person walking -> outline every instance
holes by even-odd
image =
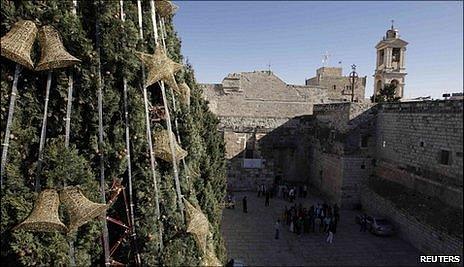
[[[333,241],[334,236],[335,232],[335,228],[333,223],[332,223],[329,225],[328,236],[326,241],[331,244]]]
[[[307,190],[307,185],[304,185],[303,188],[303,198],[306,198],[307,196],[308,188]]]
[[[243,212],[246,213],[247,213],[247,196],[244,196],[243,201],[242,199],[243,205]]]
[[[329,227],[331,222],[331,218],[328,216],[326,216],[323,221],[324,225],[324,231],[326,234],[329,230]]]
[[[367,219],[365,214],[361,216],[361,220],[360,223],[361,225],[360,232],[365,232],[367,229]]]
[[[292,204],[293,203],[294,197],[295,192],[293,188],[291,188],[289,192],[289,200]]]
[[[268,191],[266,191],[265,196],[265,206],[269,206],[270,202],[269,204],[270,196],[270,192]]]
[[[304,221],[303,217],[301,216],[300,216],[297,221],[298,226],[297,230],[298,228],[297,234],[300,235],[303,233]]]
[[[257,193],[257,197],[259,198],[261,194],[261,185],[258,185]]]
[[[278,218],[274,226],[275,232],[275,239],[279,239],[280,227],[280,221]]]
[[[231,208],[234,209],[235,209],[235,196],[232,192],[231,197]]]

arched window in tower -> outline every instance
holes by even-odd
[[[378,79],[376,87],[379,92],[380,92],[380,91],[382,88],[382,82],[383,81],[379,80]]]
[[[392,53],[392,61],[394,62],[398,62],[400,61],[401,49],[399,48],[393,48]]]
[[[389,83],[396,88],[399,84],[399,81],[395,79],[394,79]]]
[[[385,53],[384,49],[383,49],[379,51],[379,65],[385,64],[384,63],[384,57]]]

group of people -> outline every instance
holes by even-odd
[[[307,185],[300,186],[298,187],[294,186],[280,185],[278,195],[284,199],[290,202],[294,202],[297,196],[304,198],[308,197],[308,189]]]
[[[322,232],[327,234],[327,242],[332,244],[340,217],[339,208],[337,204],[330,206],[325,203],[321,204],[313,205],[308,209],[304,208],[301,203],[300,204],[291,206],[290,208],[285,207],[282,218],[285,223],[289,228],[290,232],[300,235],[304,233],[317,232],[322,233]],[[280,220],[278,220],[275,227],[280,226]],[[276,239],[278,239],[278,230],[276,227]]]

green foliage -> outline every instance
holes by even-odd
[[[0,28],[2,37],[18,19],[31,19],[40,25],[52,25],[58,29],[65,47],[73,55],[82,60],[81,64],[67,70],[54,70],[50,96],[47,133],[47,142],[41,179],[43,187],[53,187],[60,189],[64,184],[81,186],[86,197],[95,202],[101,202],[99,187],[100,155],[104,154],[106,185],[107,190],[113,178],[121,178],[127,189],[127,169],[122,86],[122,76],[128,80],[128,101],[130,121],[132,174],[138,247],[144,265],[198,265],[202,256],[191,235],[186,233],[177,206],[171,165],[158,159],[156,175],[158,182],[165,250],[158,252],[158,224],[156,220],[153,182],[146,139],[145,113],[141,89],[142,78],[140,61],[133,55],[135,50],[153,53],[155,46],[148,3],[144,2],[144,41],[139,41],[137,23],[137,4],[133,1],[124,1],[125,23],[120,20],[118,3],[102,1],[98,8],[95,1],[79,1],[77,18],[71,12],[72,1],[51,0],[45,1],[16,1],[0,0],[2,6]],[[39,140],[43,109],[46,74],[23,70],[19,79],[17,100],[12,128],[5,182],[2,190],[1,221],[2,266],[65,265],[69,264],[68,251],[68,240],[74,240],[76,262],[78,266],[102,265],[101,222],[95,220],[81,227],[75,235],[69,236],[57,233],[36,233],[10,230],[27,217],[32,209],[37,195],[34,191]],[[187,63],[186,69],[176,75],[177,82],[186,82],[191,89],[191,107],[178,103],[178,111],[171,117],[177,117],[183,146],[189,154],[186,160],[191,173],[179,165],[182,192],[189,201],[199,204],[211,223],[214,242],[219,259],[225,261],[226,253],[220,232],[221,212],[220,204],[225,194],[225,174],[224,143],[221,135],[217,130],[218,119],[210,112],[194,77],[192,66]],[[101,68],[103,90],[104,148],[98,148],[97,76],[98,51],[96,47],[95,28],[97,15],[100,22]],[[2,58],[1,87],[1,122],[6,120],[14,69],[14,63]],[[68,83],[68,76],[71,72],[74,78],[74,90],[71,123],[70,148],[64,148],[64,132]],[[166,22],[168,55],[177,62],[182,63],[181,45],[170,18]],[[113,257],[120,262],[133,263],[133,254],[129,242],[124,242]],[[125,220],[124,203],[119,199],[107,213],[111,216]],[[159,87],[155,85],[147,89],[153,104],[161,104]],[[111,244],[115,242],[121,232],[119,228],[109,224]],[[34,62],[38,61],[41,49],[36,43],[32,55]],[[66,224],[68,220],[65,210],[60,208],[61,219]],[[172,96],[167,89],[169,105],[172,112]],[[152,127],[166,127],[164,122]],[[5,130],[2,123],[2,141]]]
[[[399,101],[400,97],[398,97],[394,94],[396,94],[396,86],[393,84],[386,84],[379,92],[379,94],[374,97],[374,96],[371,97],[371,101],[376,103],[389,102],[395,102]]]

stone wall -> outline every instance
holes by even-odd
[[[313,113],[315,117],[319,122],[326,123],[329,127],[333,128],[338,131],[344,133],[357,127],[365,122],[374,118],[378,109],[372,107],[376,106],[376,104],[363,102],[361,103],[355,103],[347,102],[345,103],[340,103],[318,104],[314,105],[313,109]]]
[[[287,84],[278,77],[272,73],[259,71],[253,72],[244,72],[236,74],[231,74],[223,80],[222,84],[201,84],[203,95],[208,102],[211,110],[219,116],[226,117],[230,116],[263,117],[261,118],[274,117],[281,118],[285,117],[292,118],[296,116],[303,115],[312,114],[312,107],[314,103],[326,103],[328,99],[325,89],[317,86],[304,86]]]
[[[364,209],[371,214],[379,214],[392,220],[399,230],[398,234],[403,239],[409,242],[418,249],[427,255],[460,255],[462,259],[463,240],[457,237],[451,236],[444,232],[438,229],[436,229],[418,220],[404,211],[398,209],[389,201],[383,198],[368,188],[364,186],[361,191],[361,201],[363,209]]]
[[[455,100],[449,101],[435,101],[388,103],[381,105],[377,118],[376,141],[376,155],[379,165],[376,169],[376,174],[382,178],[392,180],[432,196],[437,196],[450,205],[462,207],[463,165],[463,102]],[[448,153],[449,159],[448,164],[442,164],[442,153]]]
[[[372,171],[373,167],[372,163],[372,159],[368,157],[358,156],[343,156],[343,177],[341,191],[341,205],[345,208],[353,208],[361,203],[360,194],[361,189],[362,185],[365,181]]]
[[[336,203],[340,206],[342,204],[341,200],[342,196],[341,194],[341,190],[343,183],[343,167],[344,165],[342,156],[322,152],[322,151],[313,147],[310,157],[309,161],[310,167],[310,183],[321,191],[330,203]]]
[[[395,164],[389,163],[385,161],[377,161],[374,173],[377,176],[398,183],[422,193],[434,197],[436,197],[447,204],[457,207],[463,208],[463,194],[462,189],[454,186],[450,186],[445,183],[435,181],[416,174],[414,174],[414,170],[403,169]]]
[[[221,118],[221,123],[220,127],[224,134],[226,146],[226,158],[228,161],[228,188],[231,190],[256,190],[258,184],[264,184],[270,187],[277,178],[287,182],[299,182],[307,180],[309,176],[308,153],[309,153],[307,137],[312,129],[311,119],[304,116],[291,119],[279,118],[260,118],[238,117],[229,117]],[[244,165],[244,161],[250,160],[261,161],[262,165],[258,168],[248,168]],[[253,151],[247,155],[246,150],[248,145]]]

